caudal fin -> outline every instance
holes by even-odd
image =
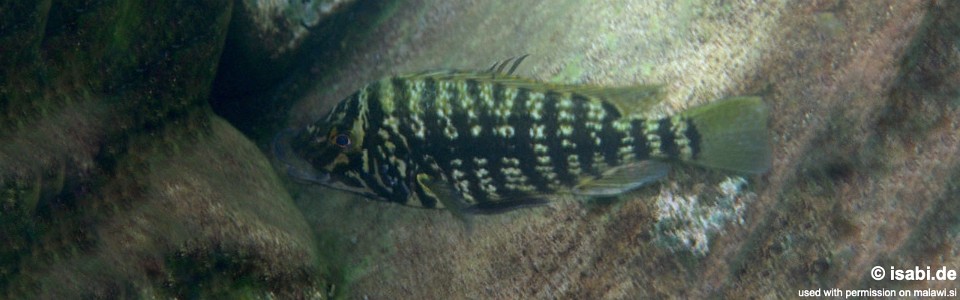
[[[700,137],[699,152],[688,162],[708,167],[753,174],[765,173],[771,167],[771,151],[769,141],[767,125],[768,111],[766,106],[759,97],[732,97],[686,111],[683,116],[691,120]]]

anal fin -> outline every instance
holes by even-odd
[[[529,196],[531,197],[521,197],[493,202],[479,203],[465,208],[465,211],[472,214],[496,214],[503,213],[519,209],[537,207],[549,204],[549,201],[543,198]]]
[[[418,173],[416,178],[417,182],[427,195],[436,198],[437,202],[442,203],[446,209],[452,213],[457,219],[462,220],[469,231],[472,231],[472,222],[469,211],[467,211],[468,205],[460,195],[453,189],[452,185],[444,182],[438,178],[434,178],[429,175],[422,173]]]
[[[498,199],[495,201],[488,201],[477,203],[469,203],[454,189],[452,185],[441,180],[432,177],[422,173],[417,175],[417,180],[427,195],[433,197],[457,218],[465,222],[469,229],[472,225],[471,220],[472,215],[480,215],[497,214],[511,211],[517,209],[536,207],[548,204],[550,202],[543,198],[526,194],[518,195],[513,195],[503,199]]]
[[[605,172],[598,177],[591,179],[585,181],[573,188],[572,192],[576,195],[595,197],[605,197],[616,196],[638,188],[666,176],[670,168],[667,163],[652,160],[648,160],[615,167]]]

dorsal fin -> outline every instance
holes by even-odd
[[[519,65],[528,55],[523,55],[494,63],[490,68],[484,71],[451,70],[429,71],[413,74],[409,76],[429,76],[437,79],[458,80],[476,80],[499,83],[508,86],[542,92],[552,92],[578,94],[591,98],[599,98],[612,104],[626,116],[641,116],[663,100],[661,85],[640,85],[616,87],[606,87],[589,84],[563,84],[543,82],[513,75],[513,73]],[[510,66],[506,73],[502,71]]]
[[[439,78],[468,80],[482,80],[491,81],[508,86],[543,92],[551,91],[561,93],[579,94],[591,98],[599,98],[612,104],[626,116],[642,115],[655,105],[663,101],[663,97],[661,85],[642,85],[615,87],[605,87],[587,84],[560,84],[543,82],[521,77],[508,75],[491,77],[485,73],[481,73],[465,71],[454,71],[440,74]]]
[[[560,85],[558,86],[551,86],[551,89],[562,92],[568,92],[601,99],[613,104],[619,111],[628,116],[641,115],[663,100],[660,85],[642,85],[618,87],[604,87],[589,85]]]
[[[496,78],[496,76],[501,74],[509,76],[513,75],[514,72],[522,61],[529,56],[529,54],[525,54],[521,56],[513,57],[494,63],[486,72],[493,74]],[[510,69],[505,73],[503,71],[507,65],[511,65]],[[510,64],[512,60],[513,64]]]

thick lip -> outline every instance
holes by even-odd
[[[319,172],[312,168],[307,169],[302,166],[298,167],[284,161],[286,174],[299,181],[324,185],[330,185],[335,182],[330,174],[323,172]]]
[[[290,142],[296,135],[300,133],[299,129],[289,128],[278,133],[272,142],[274,156],[280,163],[283,167],[285,173],[295,180],[304,183],[315,184],[372,198],[378,198],[372,192],[362,188],[347,185],[342,182],[335,179],[330,173],[319,170],[315,168],[307,161],[301,158],[290,151]]]
[[[333,178],[329,173],[319,171],[315,171],[311,174],[306,174],[300,173],[304,170],[300,170],[288,165],[287,172],[290,176],[302,182],[316,184],[324,186],[333,189],[347,192],[370,198],[379,198],[378,196],[365,188],[350,186]]]
[[[272,142],[273,153],[275,158],[283,165],[285,173],[296,180],[325,185],[331,185],[334,181],[328,173],[318,171],[307,161],[292,153],[291,148],[291,141],[296,135],[300,133],[300,130],[293,128],[289,128],[282,131],[275,136]]]

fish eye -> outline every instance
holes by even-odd
[[[334,142],[336,145],[342,148],[346,148],[351,145],[351,141],[348,135],[344,134],[340,134],[335,137]]]

